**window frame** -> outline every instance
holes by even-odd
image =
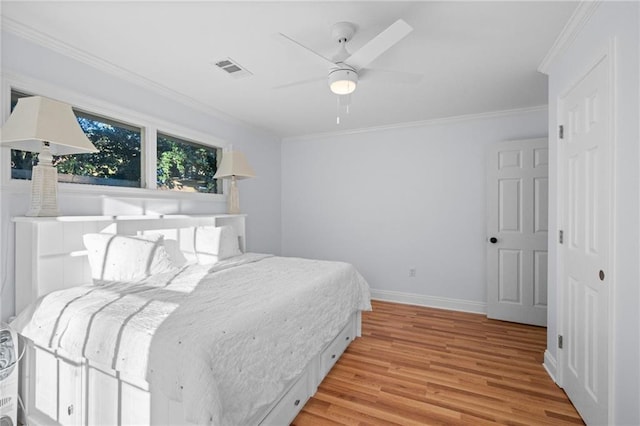
[[[0,110],[5,123],[10,114],[11,90],[29,94],[36,94],[69,103],[76,110],[89,114],[124,123],[141,129],[141,184],[140,188],[58,182],[58,192],[71,194],[76,193],[102,195],[117,197],[137,197],[164,199],[201,199],[209,201],[226,201],[228,190],[228,183],[224,179],[221,194],[159,190],[156,185],[157,171],[157,133],[167,134],[196,143],[218,149],[223,152],[231,149],[231,144],[207,134],[149,115],[96,99],[86,95],[36,80],[12,74],[2,73],[1,101]],[[0,148],[1,182],[2,190],[12,193],[24,193],[30,191],[31,181],[22,179],[11,179],[10,148]]]

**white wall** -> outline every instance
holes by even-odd
[[[608,48],[609,43],[615,40],[615,118],[613,122],[615,128],[614,157],[616,168],[614,175],[615,197],[613,264],[614,269],[610,274],[613,278],[611,319],[613,323],[613,335],[609,336],[613,343],[613,354],[609,354],[613,375],[611,392],[614,425],[640,425],[640,260],[640,173],[639,127],[640,107],[640,2],[602,2],[568,48],[552,62],[549,68],[549,134],[555,135],[558,123],[556,117],[558,98],[580,78]],[[560,314],[559,306],[561,294],[557,276],[558,270],[557,247],[551,244],[549,260],[549,303],[547,363],[554,364],[557,360],[556,336],[559,332]],[[556,235],[559,222],[557,184],[557,151],[553,148],[550,152],[550,213],[550,235]],[[550,146],[557,146],[554,139]]]
[[[547,109],[534,110],[442,121],[437,123],[377,130],[351,134],[284,140],[282,146],[282,253],[288,255],[343,260],[353,263],[367,279],[376,296],[409,302],[483,312],[486,305],[485,270],[485,152],[489,144],[506,140],[547,137]],[[416,278],[409,277],[409,268],[416,268]]]
[[[248,214],[247,229],[247,248],[252,251],[279,253],[280,246],[280,140],[272,134],[176,101],[158,92],[105,72],[11,34],[2,32],[2,76],[4,89],[8,79],[18,75],[20,80],[72,97],[81,96],[100,106],[110,105],[130,111],[135,115],[154,118],[224,142],[245,153],[258,177],[239,182],[242,211]],[[193,197],[177,196],[173,198],[153,195],[143,191],[131,194],[111,194],[107,188],[102,192],[81,191],[68,185],[61,185],[59,200],[61,215],[99,215],[168,213],[201,214],[226,212],[225,200],[215,200],[215,196],[197,195]],[[0,198],[0,235],[2,258],[0,265],[2,284],[0,318],[5,320],[14,313],[13,255],[14,251],[13,224],[10,217],[24,215],[28,206],[27,186],[4,185]],[[4,109],[9,105],[8,94],[3,91],[0,96]],[[9,162],[3,162],[1,166],[5,173]]]

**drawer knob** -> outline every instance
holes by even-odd
[[[69,405],[67,409],[68,415],[71,416],[74,410],[74,406],[73,405]]]
[[[299,405],[301,401],[299,399],[295,400],[294,405],[294,406],[298,406]]]
[[[336,354],[332,354],[331,358],[334,359],[336,358]]]
[[[350,338],[348,335],[346,338],[347,342]]]

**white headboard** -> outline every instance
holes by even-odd
[[[35,217],[15,217],[16,230],[15,235],[16,246],[15,255],[16,313],[20,312],[29,304],[39,297],[52,291],[91,283],[91,273],[83,240],[83,234],[101,232],[130,235],[143,234],[147,232],[162,233],[168,238],[176,239],[184,251],[192,250],[194,226],[218,226],[229,225],[234,227],[239,237],[240,249],[244,252],[246,247],[245,224],[245,215],[163,215],[159,216],[83,216]]]

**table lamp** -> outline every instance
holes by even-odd
[[[230,214],[240,214],[238,189],[236,183],[237,179],[242,179],[255,177],[255,174],[253,170],[249,165],[243,153],[236,151],[229,151],[227,152],[223,152],[221,163],[216,172],[213,178],[231,178],[231,183],[227,203],[227,212]]]
[[[0,146],[38,153],[38,165],[34,166],[32,171],[31,200],[27,216],[58,216],[57,187],[57,170],[53,164],[53,155],[62,155],[98,152],[98,150],[85,135],[70,105],[40,96],[33,96],[19,99],[12,113],[0,130]]]

